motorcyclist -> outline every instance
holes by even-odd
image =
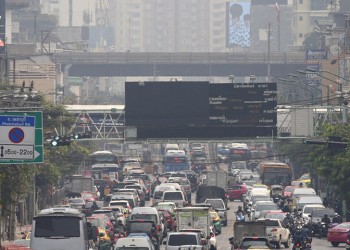
[[[332,218],[332,223],[341,224],[343,221],[342,217],[337,213],[335,213],[333,219]]]
[[[286,217],[283,219],[283,223],[289,228],[293,225],[293,219],[290,214],[291,213],[287,213]]]
[[[93,204],[90,209],[92,212],[99,209],[99,207],[96,202],[97,201],[93,201]]]
[[[155,185],[160,185],[161,184],[161,180],[160,182],[159,177],[156,177],[156,178],[153,183]]]
[[[126,229],[122,221],[123,220],[119,220],[118,219],[116,228],[119,232],[120,233],[125,233],[126,231]]]
[[[302,229],[301,228],[301,232],[302,240],[307,242],[311,242],[312,240],[311,233],[307,225],[304,225]]]
[[[331,221],[327,214],[325,214],[323,218],[322,217],[321,222],[323,222],[328,226],[331,222]]]
[[[284,202],[284,204],[281,210],[284,212],[288,213],[290,216],[289,212],[290,214],[290,208],[287,202]]]
[[[243,221],[245,220],[244,216],[244,212],[242,208],[242,206],[238,206],[238,210],[236,211],[236,220],[239,220],[237,218],[240,217],[240,220]]]

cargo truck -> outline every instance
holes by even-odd
[[[85,191],[88,192],[94,192],[94,180],[90,177],[84,177],[80,175],[75,175],[68,177],[65,184],[65,193],[69,196],[80,196],[80,193]]]
[[[211,219],[209,207],[186,207],[182,208],[177,208],[176,213],[177,231],[187,231],[190,229],[199,229],[204,233],[208,240],[209,238],[210,240],[210,231]]]

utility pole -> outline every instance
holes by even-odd
[[[271,47],[270,49],[271,45],[271,23],[269,23],[268,26],[268,46],[267,63],[268,61],[267,68],[267,82],[271,82],[271,68],[270,59]]]

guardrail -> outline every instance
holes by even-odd
[[[146,63],[151,64],[232,64],[239,63],[243,64],[256,63],[268,63],[268,53],[176,53],[154,52],[146,52],[142,53],[134,52],[97,53],[83,52],[74,52],[71,51],[52,54],[52,58],[55,63],[66,64],[132,64]],[[301,52],[285,52],[281,53],[275,52],[270,53],[270,64],[282,63],[286,64],[291,63],[305,63],[305,53]]]

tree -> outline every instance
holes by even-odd
[[[319,49],[320,47],[320,37],[319,33],[315,32],[311,32],[306,35],[304,40],[303,43],[304,49],[305,51],[311,49]]]

